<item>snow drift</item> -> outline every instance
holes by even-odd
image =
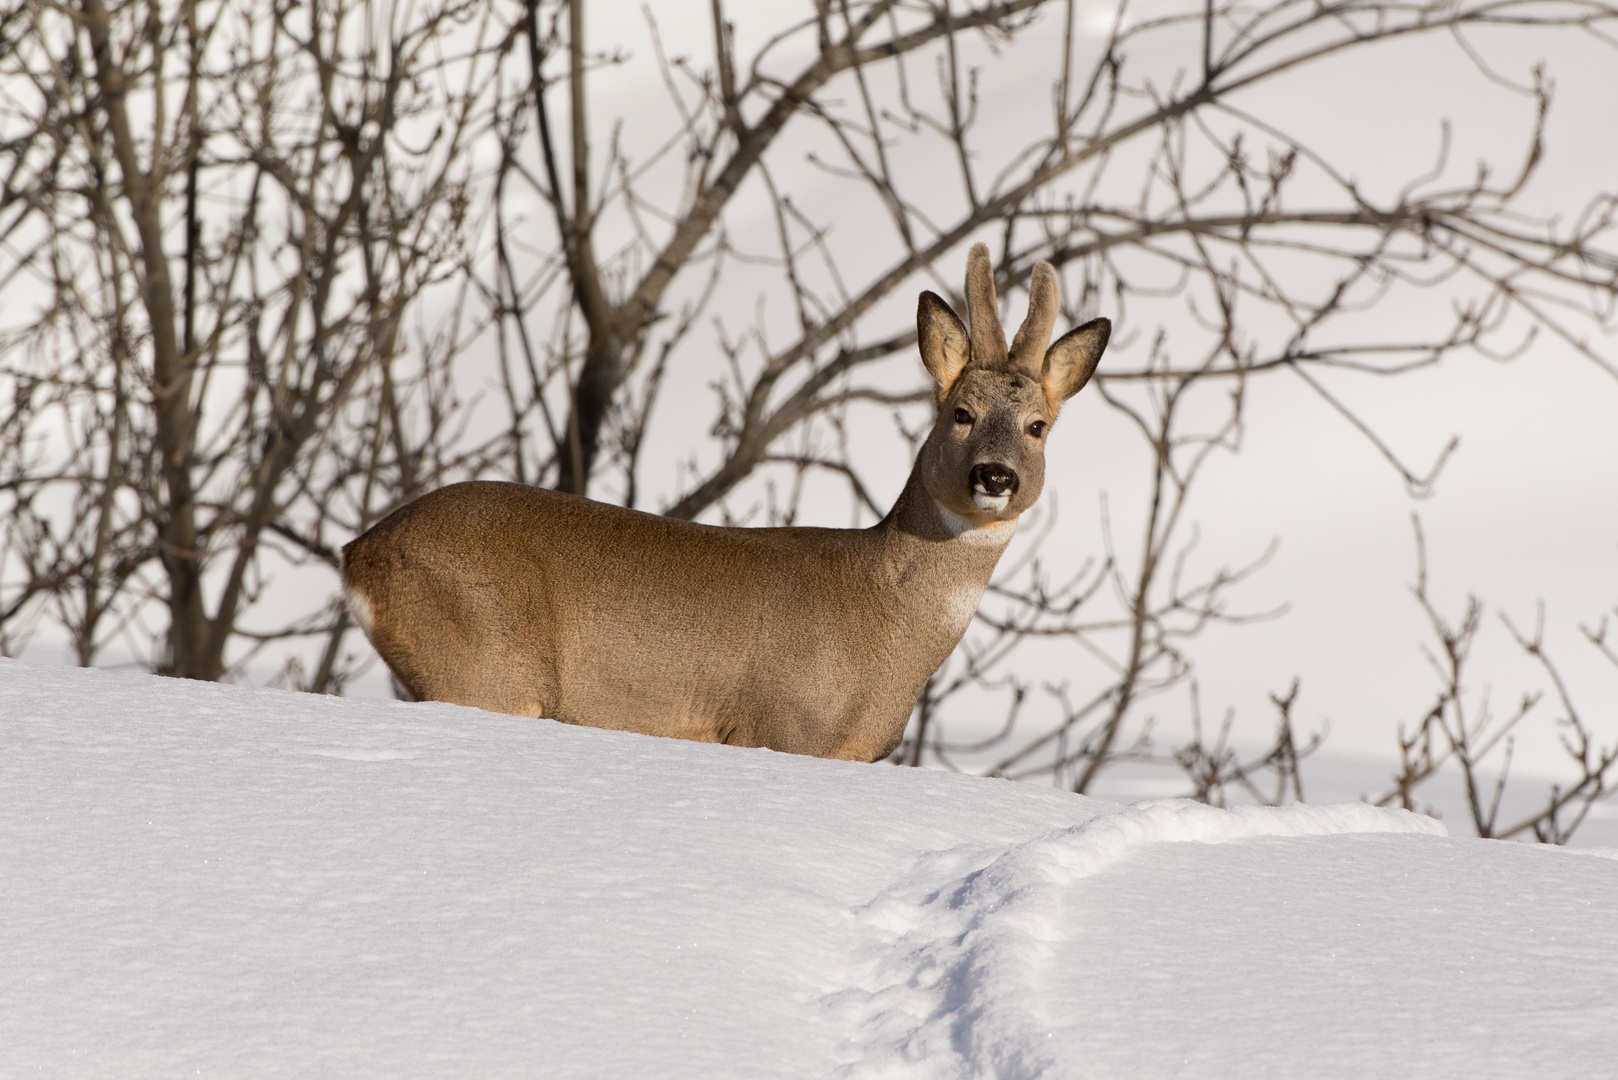
[[[656,1077],[1290,1077],[1595,1075],[1611,1069],[1610,1031],[1618,1029],[1618,861],[1446,835],[1433,820],[1356,805],[1220,810],[1178,801],[1121,806],[1008,782],[802,758],[513,719],[447,706],[355,701],[0,662],[0,1075],[114,1076],[237,1075]]]

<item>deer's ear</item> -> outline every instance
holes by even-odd
[[[1053,408],[1079,392],[1092,376],[1110,337],[1110,320],[1098,318],[1073,329],[1052,344],[1046,353],[1043,366],[1042,382],[1045,393]]]
[[[937,399],[942,402],[970,360],[969,338],[961,321],[943,299],[930,291],[923,291],[919,298],[917,315],[918,345],[922,361],[935,383]]]

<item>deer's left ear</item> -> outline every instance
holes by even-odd
[[[1043,389],[1053,408],[1079,392],[1092,376],[1110,337],[1110,320],[1098,317],[1070,331],[1052,344],[1045,354],[1042,376]]]

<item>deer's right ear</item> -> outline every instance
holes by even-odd
[[[970,360],[969,339],[964,325],[945,301],[930,291],[922,291],[918,303],[917,322],[919,351],[925,367],[935,381],[937,399],[942,402]]]

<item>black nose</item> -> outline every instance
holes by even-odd
[[[1015,494],[1019,485],[1018,473],[1002,463],[978,463],[971,471],[971,484],[974,490],[996,497],[1008,494]]]

